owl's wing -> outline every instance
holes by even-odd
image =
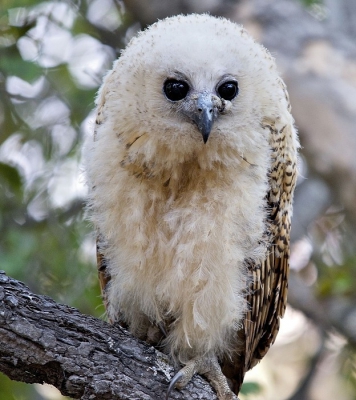
[[[274,341],[278,332],[280,319],[284,315],[287,299],[290,246],[290,234],[292,207],[292,200],[296,179],[297,161],[296,150],[293,146],[293,138],[295,134],[293,125],[278,126],[278,123],[265,125],[271,130],[272,167],[269,178],[269,185],[270,189],[267,198],[269,213],[269,227],[273,239],[266,258],[260,265],[250,266],[249,271],[253,279],[251,290],[248,296],[248,301],[250,305],[250,309],[246,316],[244,324],[246,339],[246,345],[245,372],[253,367],[258,361],[262,359]]]
[[[297,169],[297,146],[296,132],[291,120],[287,123],[283,123],[283,118],[273,119],[265,119],[262,126],[270,131],[270,140],[272,163],[269,178],[269,191],[266,197],[267,205],[269,212],[269,220],[267,224],[268,235],[272,238],[265,260],[260,264],[248,264],[248,271],[251,278],[251,284],[247,296],[249,308],[243,323],[243,327],[238,335],[238,353],[229,361],[225,360],[223,367],[224,373],[233,380],[234,390],[237,394],[246,372],[258,363],[265,355],[274,342],[279,329],[280,319],[284,314],[287,301],[290,243],[290,233],[293,193],[296,181]],[[289,100],[284,84],[281,82],[288,104]]]

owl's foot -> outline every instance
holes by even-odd
[[[198,373],[206,377],[216,391],[219,400],[238,400],[238,398],[231,390],[225,376],[222,372],[216,356],[204,356],[189,361],[173,378],[171,381],[167,391],[166,400],[168,400],[171,392],[175,387],[182,390],[192,378],[194,374]]]

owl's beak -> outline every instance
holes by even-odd
[[[214,103],[213,98],[211,93],[203,93],[199,95],[199,96],[195,104],[195,108],[191,115],[191,117],[196,124],[198,128],[202,135],[204,143],[207,143],[213,124],[218,114],[217,106]]]
[[[201,134],[203,138],[204,143],[206,144],[212,129],[214,122],[217,118],[222,108],[221,100],[214,94],[208,91],[204,91],[200,92],[194,92],[189,96],[184,99],[180,111],[188,118],[195,123]]]

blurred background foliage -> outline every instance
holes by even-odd
[[[126,43],[140,28],[137,1],[102,0],[70,1],[2,0],[0,6],[0,258],[0,267],[9,275],[26,283],[34,292],[48,295],[58,301],[79,308],[82,312],[101,317],[104,311],[100,298],[95,266],[95,238],[89,223],[85,221],[83,207],[86,190],[81,163],[81,147],[84,137],[92,134],[94,98],[103,76]],[[343,400],[356,399],[355,352],[355,341],[342,326],[324,324],[321,316],[299,305],[298,293],[294,306],[303,312],[289,308],[280,337],[263,364],[254,370],[244,386],[242,399],[286,399],[319,400],[326,396],[321,387],[327,388],[328,396]],[[307,151],[301,159],[301,172],[322,200],[307,202],[311,192],[297,191],[294,241],[296,249],[292,258],[292,266],[305,286],[310,289],[321,307],[332,307],[326,300],[333,300],[354,307],[356,280],[355,213],[336,196],[337,184],[314,168]],[[0,398],[4,400],[17,399],[60,399],[58,392],[50,387],[14,382],[0,374]],[[328,9],[321,1],[299,0],[313,18],[325,18]],[[315,209],[306,223],[301,216],[305,208]],[[141,26],[149,21],[142,17]],[[356,333],[356,322],[352,319],[353,328]],[[274,387],[268,393],[266,387]],[[299,182],[300,187],[307,184]]]

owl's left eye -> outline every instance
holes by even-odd
[[[188,93],[189,89],[189,88],[188,84],[184,81],[179,80],[169,79],[164,84],[163,90],[167,98],[172,101],[178,101],[184,99]]]
[[[221,98],[231,101],[233,99],[237,96],[239,90],[237,81],[227,81],[220,85],[217,90],[218,93]]]

